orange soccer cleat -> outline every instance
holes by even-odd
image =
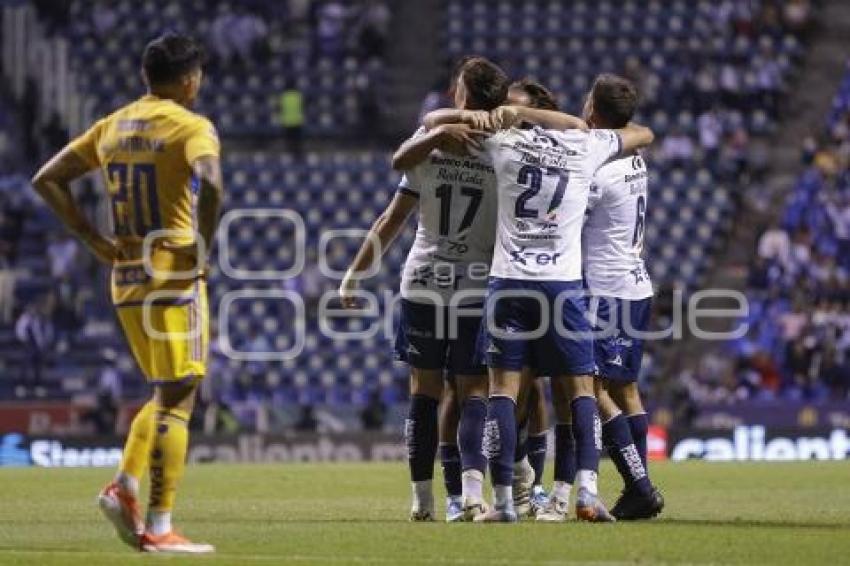
[[[118,483],[112,482],[101,491],[97,498],[98,505],[104,515],[113,525],[122,541],[135,549],[139,547],[140,538],[144,531],[144,524],[141,518],[138,501],[135,496],[120,487]]]
[[[140,548],[141,552],[160,553],[202,554],[216,552],[213,545],[202,543],[194,543],[176,532],[172,531],[163,535],[154,535],[149,532],[143,533],[140,540]]]

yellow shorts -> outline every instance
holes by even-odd
[[[206,372],[209,337],[209,317],[206,284],[203,279],[180,280],[156,279],[147,275],[141,262],[134,261],[115,264],[112,274],[112,299],[129,346],[141,370],[151,383],[162,383],[188,381],[202,378]]]

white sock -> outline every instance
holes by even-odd
[[[424,480],[422,481],[412,482],[412,486],[414,507],[421,509],[433,509],[434,505],[432,482],[432,480]]]
[[[551,494],[553,498],[557,498],[569,502],[572,485],[568,483],[561,481],[554,481],[553,488]]]
[[[499,508],[504,508],[508,506],[513,506],[513,499],[512,486],[498,486],[494,486],[494,498],[495,506]]]
[[[469,499],[476,501],[480,501],[483,500],[483,482],[484,476],[480,471],[473,469],[462,472],[462,492],[464,500]]]
[[[591,493],[595,495],[598,494],[597,479],[597,473],[590,470],[578,470],[576,477],[576,483],[579,488],[586,488]]]
[[[139,479],[124,472],[119,472],[115,477],[115,482],[125,491],[129,492],[134,496],[138,496],[139,486]]]
[[[154,511],[148,511],[146,523],[146,530],[154,535],[159,536],[169,533],[172,529],[171,524],[171,512],[164,512]]]

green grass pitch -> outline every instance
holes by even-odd
[[[661,518],[650,522],[611,525],[522,523],[518,525],[426,524],[406,522],[409,489],[403,464],[204,465],[189,468],[178,501],[177,524],[187,536],[216,544],[219,552],[211,557],[148,557],[124,548],[93,504],[96,491],[111,476],[111,470],[0,469],[0,564],[128,564],[144,562],[239,564],[481,564],[491,565],[587,563],[754,564],[847,564],[850,559],[850,463],[729,464],[689,462],[653,464],[654,479],[666,495],[667,507]],[[612,504],[617,488],[614,470],[606,463],[602,471],[602,488],[606,501]]]

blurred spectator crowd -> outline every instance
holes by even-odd
[[[684,377],[696,401],[726,401],[743,399],[846,400],[850,397],[850,69],[849,65],[822,134],[804,139],[802,150],[802,171],[785,203],[781,219],[766,228],[760,236],[748,277],[749,316],[744,320],[751,326],[748,334],[730,345],[735,356],[713,354],[703,358],[698,368]]]
[[[273,206],[301,211],[308,231],[307,270],[282,286],[304,297],[308,313],[305,355],[286,363],[236,362],[213,340],[210,375],[201,394],[200,425],[210,430],[263,429],[283,424],[305,430],[339,427],[335,413],[351,412],[368,429],[380,429],[406,390],[405,370],[392,364],[388,342],[378,339],[358,346],[320,336],[314,312],[322,292],[336,285],[319,272],[315,251],[320,233],[333,228],[367,228],[390,195],[398,176],[389,169],[386,152],[316,152],[305,149],[304,138],[350,134],[369,140],[385,112],[383,75],[390,29],[390,2],[377,0],[107,1],[35,2],[50,33],[70,38],[76,70],[101,114],[142,92],[136,66],[144,41],[171,23],[205,38],[210,50],[209,79],[201,101],[226,140],[283,136],[290,152],[261,150],[228,153],[224,161],[229,207]],[[446,0],[445,60],[471,52],[492,56],[515,76],[534,75],[558,94],[563,108],[576,112],[592,78],[599,71],[621,72],[637,83],[643,98],[639,117],[660,135],[648,156],[656,195],[647,226],[648,262],[657,286],[656,325],[672,317],[674,292],[696,288],[728,234],[740,188],[761,182],[767,167],[767,140],[781,116],[781,102],[805,49],[812,9],[809,1],[656,0],[495,2]],[[782,218],[761,236],[749,279],[751,333],[731,345],[736,355],[710,354],[682,376],[683,390],[697,403],[769,398],[808,399],[847,398],[850,361],[850,73],[842,86],[825,135],[805,141],[803,172]],[[0,106],[0,369],[15,367],[13,384],[0,382],[0,397],[88,395],[91,406],[109,408],[144,391],[109,311],[104,274],[32,198],[17,147],[32,147],[23,153],[42,158],[68,137],[55,117],[38,117],[25,102]],[[232,347],[245,352],[276,351],[291,345],[284,331],[291,314],[255,300],[234,306]],[[234,229],[228,252],[241,269],[259,270],[292,260],[291,235],[279,226]],[[379,290],[392,290],[413,231],[407,231],[387,258],[386,270],[371,283]],[[647,351],[641,383],[643,389],[668,386],[655,343]],[[211,278],[214,303],[241,284],[213,270]],[[78,188],[88,214],[96,216],[101,205],[93,183]],[[444,78],[427,97],[423,110],[449,104]],[[343,270],[356,242],[331,248],[332,267]],[[111,425],[92,416],[90,425],[99,430]],[[20,122],[33,125],[20,141]],[[275,408],[300,406],[296,415]]]

